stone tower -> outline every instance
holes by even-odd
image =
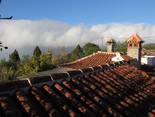
[[[115,52],[115,47],[116,43],[114,39],[110,38],[109,40],[108,38],[107,45],[107,52]]]
[[[141,56],[142,44],[143,42],[141,38],[138,34],[134,34],[130,36],[127,42],[128,45],[127,50],[127,55],[132,57],[136,59],[137,59],[137,66],[140,67],[141,63]]]

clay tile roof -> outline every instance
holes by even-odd
[[[133,58],[127,55],[121,55],[122,57],[125,61],[129,61],[133,59]]]
[[[19,81],[18,82],[12,82],[12,89],[8,88],[10,83],[0,84],[1,89],[0,92],[0,116],[3,117],[51,117],[86,117],[103,117],[101,116],[110,117],[130,117],[134,116],[139,117],[155,117],[155,80],[151,80],[151,79],[144,71],[136,69],[137,68],[126,63],[120,64],[112,64],[103,68],[96,68],[97,72],[93,71],[96,70],[81,69],[81,71],[87,72],[87,74],[79,75],[76,78],[73,73],[70,77],[66,77],[62,80],[58,80],[65,76],[65,74],[50,76],[53,77],[57,77],[57,78],[49,80],[49,77],[45,76],[43,81],[42,78],[38,78],[38,82],[34,82],[34,78],[30,78],[28,83],[27,79],[21,81],[22,87]],[[75,75],[79,73],[74,71]],[[31,85],[27,85],[30,81]],[[108,69],[105,68],[108,67]]]
[[[116,56],[117,53],[115,52],[110,53],[108,52],[104,52],[98,51],[98,52],[88,56],[82,58],[72,62],[61,65],[62,67],[66,67],[76,69],[81,69],[90,67],[94,67],[99,65],[103,65],[109,63],[107,64],[113,63],[112,60],[112,58]],[[121,57],[125,60],[123,61],[128,61],[133,60],[133,58],[126,55],[121,55]]]
[[[128,40],[128,42],[136,43],[143,42],[140,36],[136,33],[132,35],[131,35]]]

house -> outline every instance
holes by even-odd
[[[133,60],[133,58],[126,55],[122,55],[118,52],[105,52],[99,51],[96,53],[94,53],[90,55],[77,60],[72,62],[66,63],[61,65],[61,67],[65,67],[69,68],[78,69],[91,67],[95,67],[96,66],[105,64],[105,65],[109,63],[112,63],[120,61],[124,61],[129,62],[127,61]]]
[[[141,63],[144,65],[155,66],[155,51],[153,50],[147,50],[143,48],[142,50],[142,54]]]
[[[146,65],[155,66],[155,56],[151,56],[145,55],[146,56],[142,56],[141,61],[142,64]]]

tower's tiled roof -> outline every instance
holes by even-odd
[[[108,66],[104,65],[87,69],[83,69],[80,71],[71,71],[67,73],[59,74],[53,74],[48,76],[33,78],[29,78],[28,80],[16,81],[9,83],[4,83],[0,84],[0,116],[3,117],[50,117],[67,117],[82,117],[80,116],[97,117],[145,117],[149,116],[151,117],[155,116],[155,82],[151,80],[145,72],[141,71],[134,67],[130,65],[126,64],[112,64]]]
[[[64,64],[61,66],[65,67],[77,69],[88,68],[88,67],[92,67],[105,64],[109,63],[113,63],[111,59],[116,56],[116,52],[104,52],[98,51],[98,52],[88,56],[82,58],[72,62]],[[124,60],[125,61],[129,61],[133,59],[133,58],[126,55],[121,55],[121,56]]]
[[[143,42],[141,38],[138,34],[134,33],[136,34],[131,35],[128,40],[128,42],[137,43]]]

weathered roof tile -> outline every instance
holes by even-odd
[[[96,53],[82,58],[72,62],[63,64],[62,67],[64,67],[76,69],[81,69],[85,68],[94,67],[101,65],[105,65],[107,64],[114,63],[112,60],[112,58],[116,56],[117,53],[113,52],[114,53],[104,52],[100,52],[100,51]],[[126,55],[121,55],[121,57],[125,60],[123,61],[128,61],[133,60],[133,58]]]
[[[97,71],[90,69],[82,69],[86,72],[76,72],[70,73],[70,78],[67,74],[51,74],[51,80],[49,77],[35,78],[30,78],[31,85],[24,83],[22,87],[21,84],[24,82],[29,82],[26,80],[20,81],[21,83],[12,82],[11,87],[12,89],[9,88],[5,89],[6,86],[9,86],[9,83],[1,84],[0,87],[2,88],[0,91],[0,116],[5,117],[11,116],[26,117],[26,116],[47,117],[67,116],[72,117],[86,116],[99,117],[103,116],[107,117],[111,116],[113,117],[117,116],[122,117],[127,117],[136,116],[140,117],[151,116],[155,116],[154,110],[155,108],[155,82],[143,71],[139,70],[133,66],[126,64],[119,64],[113,67],[106,66],[105,64],[104,68],[100,67],[96,69],[104,69]],[[29,87],[26,90],[25,87]],[[81,74],[83,75],[78,75],[78,73]],[[107,70],[106,67],[109,67]]]

